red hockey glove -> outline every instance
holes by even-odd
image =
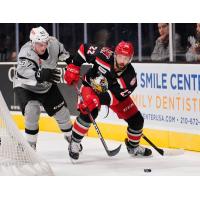
[[[78,106],[79,110],[84,114],[88,114],[87,109],[88,108],[91,113],[95,108],[100,108],[100,101],[98,97],[93,90],[89,87],[83,87],[82,92],[83,102],[80,102]]]
[[[66,68],[66,73],[65,71],[64,78],[65,80],[68,85],[72,85],[72,84],[77,82],[79,81],[80,73],[80,67],[77,66],[73,64],[69,64]]]
[[[80,112],[84,114],[88,114],[87,109],[88,108],[91,113],[95,108],[99,108],[100,104],[99,98],[95,95],[90,95],[86,101],[85,99],[83,103],[82,101],[79,105],[79,108]]]

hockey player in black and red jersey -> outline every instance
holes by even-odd
[[[127,132],[127,138],[124,140],[129,154],[136,156],[136,155],[145,156],[149,156],[153,153],[150,149],[140,146],[139,144],[142,133],[144,120],[140,112],[133,101],[130,95],[135,89],[137,85],[137,80],[135,71],[131,63],[134,53],[133,43],[122,41],[116,46],[114,51],[106,47],[100,48],[83,44],[79,48],[77,53],[74,57],[73,62],[67,66],[64,78],[67,84],[70,85],[77,83],[80,77],[80,66],[84,63],[92,63],[93,67],[86,73],[82,82],[81,93],[83,100],[78,102],[78,109],[80,112],[74,123],[72,130],[72,139],[69,148],[69,154],[71,158],[78,159],[79,157],[80,142],[86,134],[91,125],[90,119],[86,110],[87,107],[95,120],[98,115],[101,105],[106,105],[114,111],[119,116],[117,117],[124,120],[128,123]]]

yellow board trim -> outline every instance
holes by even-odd
[[[198,135],[187,133],[182,133],[170,131],[161,130],[149,129],[145,128],[144,130],[144,134],[154,143],[158,146],[162,147],[171,148],[178,148],[195,151],[200,151],[200,135]],[[122,141],[127,137],[126,134],[126,126],[118,125],[103,123],[98,123],[99,128],[101,131],[104,138],[113,140]],[[46,116],[41,116],[39,121],[40,131],[54,132],[61,133],[61,132],[54,118],[53,118]],[[13,118],[17,125],[19,129],[24,129],[24,117],[21,115],[13,115]],[[88,136],[93,137],[97,137],[97,133],[92,125],[90,129],[89,128]],[[142,144],[143,144],[147,145],[146,140],[145,142],[142,138],[141,143]]]

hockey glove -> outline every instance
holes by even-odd
[[[77,66],[73,64],[69,64],[66,68],[66,73],[65,71],[64,78],[65,80],[68,85],[72,85],[73,83],[77,83],[79,81],[80,73],[80,67]]]
[[[88,111],[88,108],[91,113],[94,109],[98,108],[99,110],[100,106],[100,102],[99,98],[95,93],[92,88],[88,87],[83,87],[82,89],[82,93],[83,101],[79,103],[78,108],[79,109],[81,113],[86,114],[88,114],[87,109]]]
[[[36,71],[35,75],[36,79],[39,83],[41,83],[45,81],[55,84],[59,83],[60,81],[60,77],[61,75],[60,70],[56,69],[52,69],[44,68],[42,69],[38,69],[40,70]]]
[[[87,108],[91,113],[94,109],[95,109],[100,107],[100,103],[99,98],[95,95],[89,95],[91,96],[87,96],[89,97],[83,101],[85,102],[81,102],[78,107],[79,107],[80,112],[83,114],[88,114]]]

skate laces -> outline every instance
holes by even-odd
[[[75,153],[78,153],[80,149],[80,143],[78,143],[72,140],[70,146],[71,151]]]
[[[139,147],[135,147],[133,150],[135,154],[144,154],[145,150],[145,148],[141,146],[137,146]]]

